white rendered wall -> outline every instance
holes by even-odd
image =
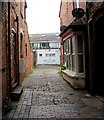
[[[60,64],[60,50],[58,49],[40,49],[42,50],[37,50],[37,64]],[[40,56],[41,53],[42,56]]]

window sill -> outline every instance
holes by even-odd
[[[76,74],[76,73],[70,70],[66,69],[67,70],[62,70],[62,72],[69,76],[73,78],[80,78],[84,79],[85,77],[84,73],[80,74]]]

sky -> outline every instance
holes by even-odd
[[[59,16],[60,4],[61,0],[27,0],[26,18],[28,26],[29,32],[29,34],[45,33],[51,33],[60,32],[60,21]]]

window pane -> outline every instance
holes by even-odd
[[[39,56],[42,56],[42,54],[39,54]]]
[[[70,44],[70,37],[69,39],[68,42],[69,40],[68,45],[68,53],[70,53],[70,47],[71,49]]]
[[[66,45],[66,40],[64,43],[64,53],[66,53],[66,48],[67,50]]]
[[[81,35],[76,37],[78,37],[78,53],[83,53],[83,40]]]
[[[68,54],[69,52],[70,54],[70,39],[67,39],[64,43],[64,53]]]
[[[34,47],[36,50],[38,47],[38,46],[35,42]]]
[[[45,48],[49,48],[49,43],[47,42],[45,43],[40,43],[40,48],[43,48],[41,49]]]
[[[70,71],[71,69],[71,58],[72,57],[68,56],[69,60],[69,66],[68,67]]]
[[[72,55],[72,71],[75,71],[75,55]]]
[[[67,42],[69,41],[66,41],[66,53],[68,53],[68,49]]]
[[[68,56],[66,57],[67,59],[66,66],[68,69]]]
[[[72,53],[75,53],[75,40],[73,36],[72,43]]]
[[[55,54],[52,54],[52,56],[55,56]]]
[[[45,54],[46,58],[48,55],[49,54]]]
[[[83,59],[83,55],[79,55],[78,58],[78,60],[79,72],[80,73],[84,72]]]
[[[69,53],[69,40],[67,40],[67,53]]]
[[[66,68],[67,58],[65,54],[64,53],[64,62]]]

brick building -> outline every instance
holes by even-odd
[[[2,99],[3,113],[4,113],[10,109],[9,102],[13,100],[13,93],[23,80],[25,76],[26,75],[30,73],[33,69],[33,54],[30,49],[30,42],[28,32],[28,27],[26,21],[26,8],[27,6],[26,1],[22,2],[17,2],[13,1],[15,2],[3,2],[1,3],[2,7],[2,64],[0,67],[2,75]]]
[[[104,92],[103,85],[103,81],[101,77],[103,78],[103,67],[100,66],[104,66],[103,59],[101,61],[101,56],[102,56],[101,52],[103,49],[104,44],[103,43],[102,38],[103,40],[103,34],[101,28],[103,29],[104,23],[104,3],[102,2],[81,2],[76,1],[70,2],[62,0],[60,6],[60,10],[59,14],[60,20],[60,28],[61,32],[60,34],[62,46],[61,47],[61,62],[65,67],[66,68],[63,72],[63,76],[73,87],[78,88],[86,88],[89,92],[93,94],[104,95],[103,90]],[[82,14],[74,13],[77,11],[72,12],[73,10],[77,10],[75,9],[82,8],[80,9],[83,13],[83,16]],[[100,81],[97,80],[100,79]]]
[[[64,79],[66,79],[73,87],[77,88],[81,87],[81,88],[85,87],[85,62],[84,46],[85,36],[84,32],[85,26],[85,20],[80,18],[81,19],[76,19],[74,16],[73,18],[72,11],[75,7],[76,8],[77,5],[81,7],[82,6],[83,8],[86,7],[84,3],[78,4],[74,2],[66,2],[63,0],[61,1],[59,17],[60,17],[60,28],[61,32],[60,37],[62,38],[61,55],[61,62],[66,68],[66,70],[63,70],[63,75]]]

